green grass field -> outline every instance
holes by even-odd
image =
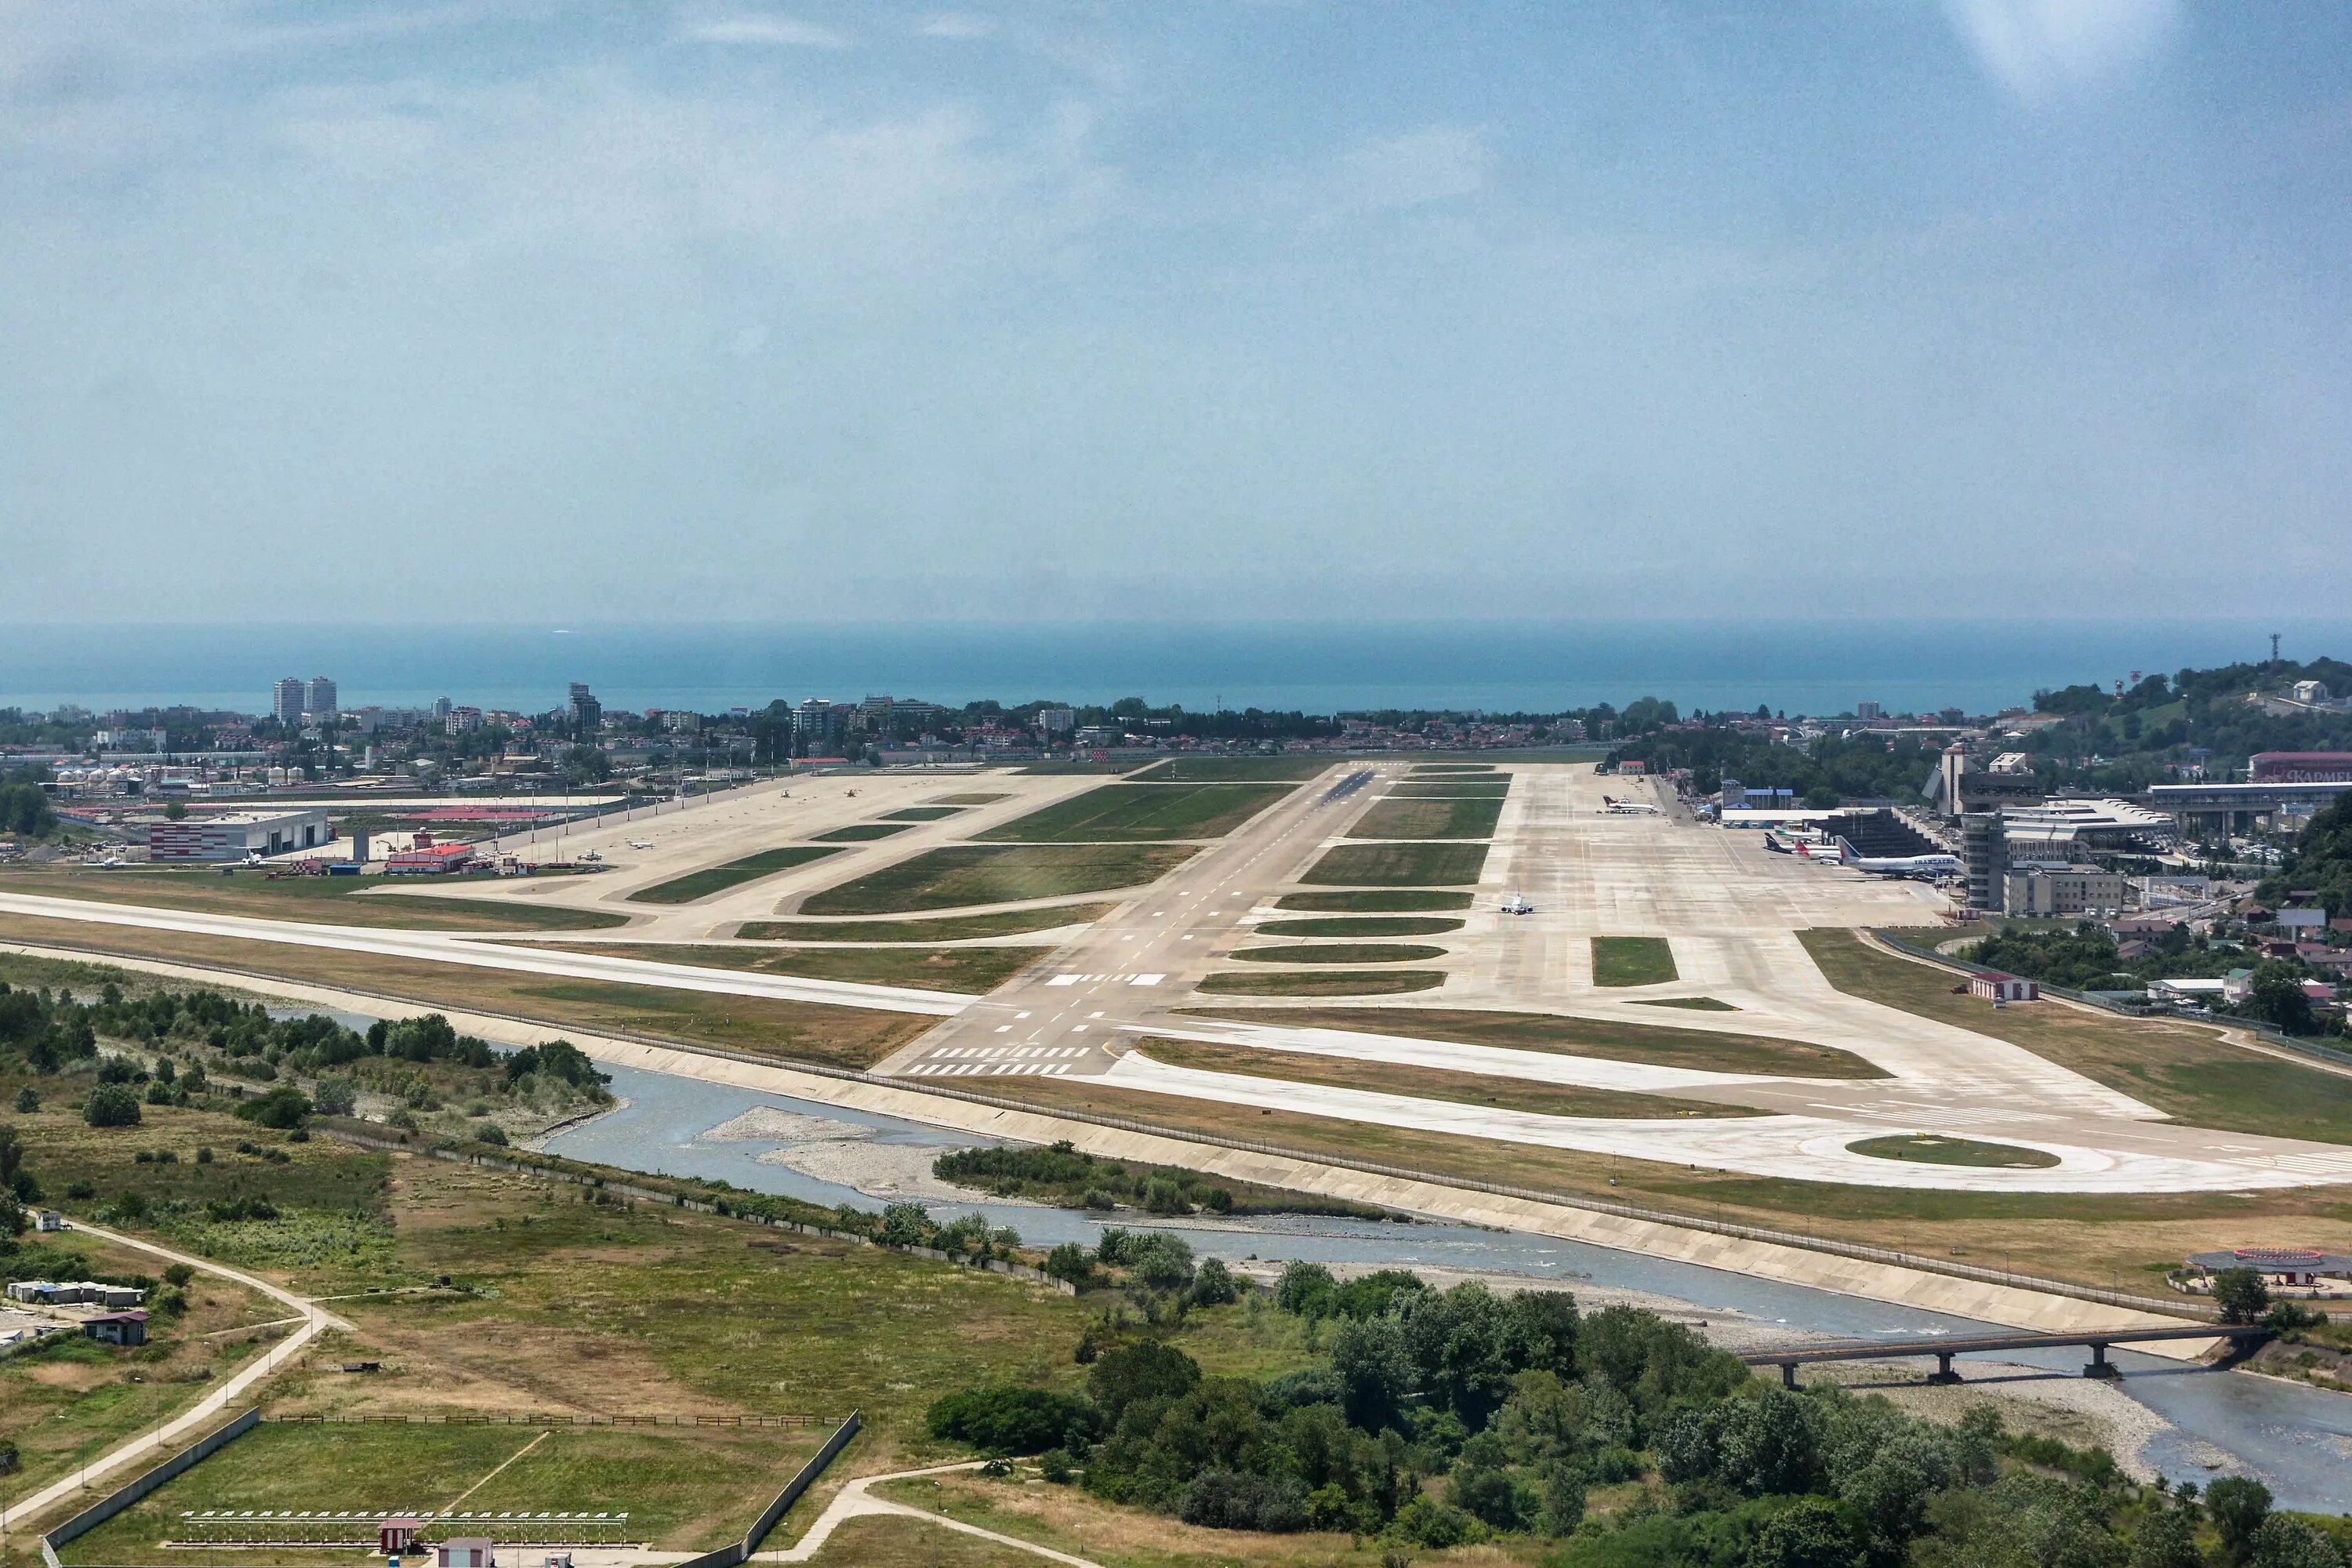
[[[1423,970],[1400,971],[1331,971],[1229,972],[1212,974],[1201,981],[1196,988],[1203,993],[1289,997],[1363,996],[1415,992],[1436,988],[1444,984],[1444,972]]]
[[[1634,999],[1636,1005],[1700,1011],[1725,1012],[1736,1012],[1741,1010],[1735,1005],[1712,997],[1700,996],[1650,999]]]
[[[1966,984],[1961,973],[1866,946],[1848,931],[1832,928],[1799,933],[1830,983],[1840,990],[2013,1043],[2188,1123],[2225,1131],[2254,1132],[2352,1144],[2352,1079],[2231,1046],[2210,1028],[2169,1019],[2133,1019],[2050,1003],[1997,1008],[1954,987]]]
[[[836,853],[836,849],[806,846],[791,846],[762,851],[723,865],[703,868],[629,894],[629,901],[660,904],[683,904]]]
[[[938,820],[959,815],[963,808],[960,806],[940,805],[906,807],[883,814],[881,820],[887,822],[921,822]]]
[[[793,949],[694,944],[610,944],[559,943],[569,950],[651,962],[690,964],[739,971],[971,994],[986,994],[1052,949],[1030,946],[932,947],[905,946]]]
[[[1635,986],[1671,983],[1679,977],[1669,942],[1663,937],[1591,937],[1591,942],[1595,985],[1606,987]]]
[[[1094,921],[1116,906],[1101,903],[1084,903],[975,915],[923,920],[803,921],[746,922],[734,932],[739,940],[824,942],[927,943],[1011,935]]]
[[[1145,1056],[1172,1066],[1484,1106],[1550,1116],[1617,1118],[1738,1117],[1759,1114],[1751,1110],[1651,1095],[1537,1083],[1523,1079],[1402,1064],[1344,1059],[1212,1043],[1147,1037],[1138,1047]]]
[[[1386,793],[1386,798],[1395,799],[1414,798],[1428,799],[1500,798],[1507,795],[1512,776],[1506,774],[1491,775],[1464,775],[1454,778],[1427,779],[1410,777],[1392,785]]]
[[[1406,943],[1358,942],[1291,945],[1240,949],[1228,955],[1234,960],[1250,963],[1314,964],[1402,963],[1423,962],[1444,956],[1446,950],[1437,946]]]
[[[1213,783],[1281,781],[1297,782],[1315,778],[1336,765],[1331,759],[1314,757],[1200,756],[1178,758],[1150,765],[1132,776],[1139,782],[1172,783]]]
[[[1495,832],[1502,803],[1500,796],[1450,799],[1384,799],[1372,805],[1348,831],[1349,837],[1377,839],[1486,839]]]
[[[1494,774],[1499,771],[1494,763],[1423,763],[1414,765],[1411,770],[1411,775],[1458,775]]]
[[[850,825],[814,835],[811,842],[826,843],[865,842],[885,838],[909,829],[913,823],[887,821]]]
[[[1727,1072],[1823,1079],[1874,1079],[1888,1076],[1859,1057],[1841,1050],[1757,1036],[1479,1009],[1356,1010],[1339,1007],[1237,1012],[1192,1009],[1209,1017],[1389,1035]]]
[[[1192,846],[1110,844],[1021,847],[959,846],[938,848],[808,897],[799,911],[812,916],[898,913],[1068,896],[1146,885],[1194,854]]]
[[[2038,1150],[1937,1135],[1916,1134],[1866,1139],[1846,1145],[1851,1152],[1870,1157],[1942,1165],[1984,1168],[2050,1168],[2060,1163],[2058,1157]]]
[[[988,805],[1008,798],[1006,793],[971,792],[962,792],[937,797],[935,804],[949,806],[969,806]]]
[[[1454,910],[1470,909],[1474,895],[1464,892],[1398,889],[1328,892],[1301,892],[1284,895],[1275,902],[1278,910],[1312,913],[1377,913],[1424,910]]]
[[[1487,851],[1486,845],[1457,843],[1385,843],[1377,845],[1342,846],[1328,850],[1300,879],[1302,882],[1317,885],[1390,887],[1409,886],[1460,886],[1477,882]]]
[[[1388,917],[1328,918],[1265,921],[1254,928],[1256,935],[1323,938],[1383,938],[1433,935],[1461,929],[1463,921],[1439,917],[1395,916]]]
[[[627,1512],[627,1539],[674,1551],[705,1551],[740,1535],[772,1497],[824,1440],[824,1428],[687,1428],[382,1423],[321,1426],[268,1422],[71,1545],[61,1556],[70,1564],[139,1562],[184,1532],[179,1515],[208,1509],[393,1512],[447,1508],[460,1498],[468,1511]],[[238,1562],[324,1563],[351,1553],[315,1549],[306,1552],[236,1552]],[[354,1533],[372,1538],[374,1520],[355,1521]]]
[[[44,868],[0,868],[0,892],[338,925],[449,931],[476,931],[604,929],[625,923],[626,917],[606,911],[389,893],[385,877],[285,877],[272,881],[257,870],[241,868],[225,878],[216,870],[90,870]],[[390,886],[412,880],[392,878]]]
[[[1291,792],[1287,785],[1264,784],[1109,784],[976,835],[983,842],[1083,843],[1217,837],[1223,836]]]

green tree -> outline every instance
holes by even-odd
[[[2253,1533],[2246,1559],[2249,1568],[2343,1568],[2344,1555],[2328,1537],[2305,1521],[2275,1514],[2265,1519]]]
[[[2253,1268],[2240,1267],[2219,1270],[2213,1277],[2212,1296],[2224,1323],[2251,1324],[2259,1321],[2271,1305],[2271,1296],[2261,1274]]]
[[[2194,1516],[2185,1508],[2171,1508],[2151,1514],[2142,1523],[2133,1542],[2129,1568],[2204,1568],[2204,1557],[2197,1542]]]
[[[2216,1479],[2207,1488],[2204,1505],[2220,1536],[2224,1562],[2233,1565],[2247,1563],[2257,1532],[2270,1514],[2273,1499],[2267,1486],[2252,1478],[2229,1476]]]
[[[115,1084],[99,1084],[90,1090],[84,1101],[83,1117],[88,1125],[98,1128],[139,1126],[142,1119],[139,1097],[129,1086]]]
[[[1396,1422],[1403,1399],[1413,1384],[1414,1366],[1402,1324],[1391,1316],[1362,1320],[1349,1319],[1340,1322],[1329,1342],[1332,1368],[1340,1384],[1342,1406],[1350,1423],[1367,1431],[1377,1431]]]
[[[1837,1507],[1824,1500],[1807,1497],[1773,1517],[1757,1534],[1743,1560],[1743,1568],[1849,1568],[1864,1561],[1862,1545],[1849,1521]]]
[[[2242,1015],[2268,1024],[2291,1036],[2314,1033],[2315,1016],[2311,1001],[2302,989],[2302,973],[2296,966],[2277,961],[2266,961],[2256,967],[2247,999],[2238,1007]]]

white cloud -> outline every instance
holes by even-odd
[[[2177,0],[1945,0],[1945,8],[1956,31],[1986,69],[2021,97],[2037,97],[2064,87],[2093,83],[2135,66],[2160,49],[2178,18]]]
[[[995,24],[991,18],[965,14],[941,14],[931,17],[921,24],[919,30],[924,36],[946,39],[978,39],[991,37],[995,32]]]
[[[852,41],[845,34],[793,18],[740,16],[730,16],[692,23],[682,27],[680,36],[689,41],[712,44],[740,44],[835,49],[847,47]]]
[[[1362,141],[1343,156],[1331,182],[1332,205],[1343,212],[1373,212],[1404,208],[1475,194],[1486,184],[1493,160],[1484,132],[1461,126],[1433,125],[1397,135]]]

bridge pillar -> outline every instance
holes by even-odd
[[[1942,1385],[1961,1384],[1964,1380],[1956,1371],[1953,1364],[1955,1352],[1936,1352],[1938,1363],[1937,1369],[1927,1376],[1927,1382],[1931,1384]]]
[[[2084,1370],[2084,1375],[2087,1378],[2108,1380],[2120,1380],[2123,1373],[2107,1360],[2107,1343],[2101,1342],[2090,1342],[2093,1358]]]
[[[1784,1388],[1793,1391],[1800,1388],[1797,1377],[1797,1363],[1780,1363],[1780,1371],[1782,1375]]]

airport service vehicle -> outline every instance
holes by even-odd
[[[1499,912],[1510,915],[1526,915],[1533,912],[1535,907],[1520,893],[1516,892],[1498,906]]]
[[[1617,798],[1603,795],[1602,815],[1660,815],[1660,808],[1654,805]]]
[[[579,858],[583,862],[596,863],[602,863],[604,858],[600,851],[591,850],[582,854]]]

